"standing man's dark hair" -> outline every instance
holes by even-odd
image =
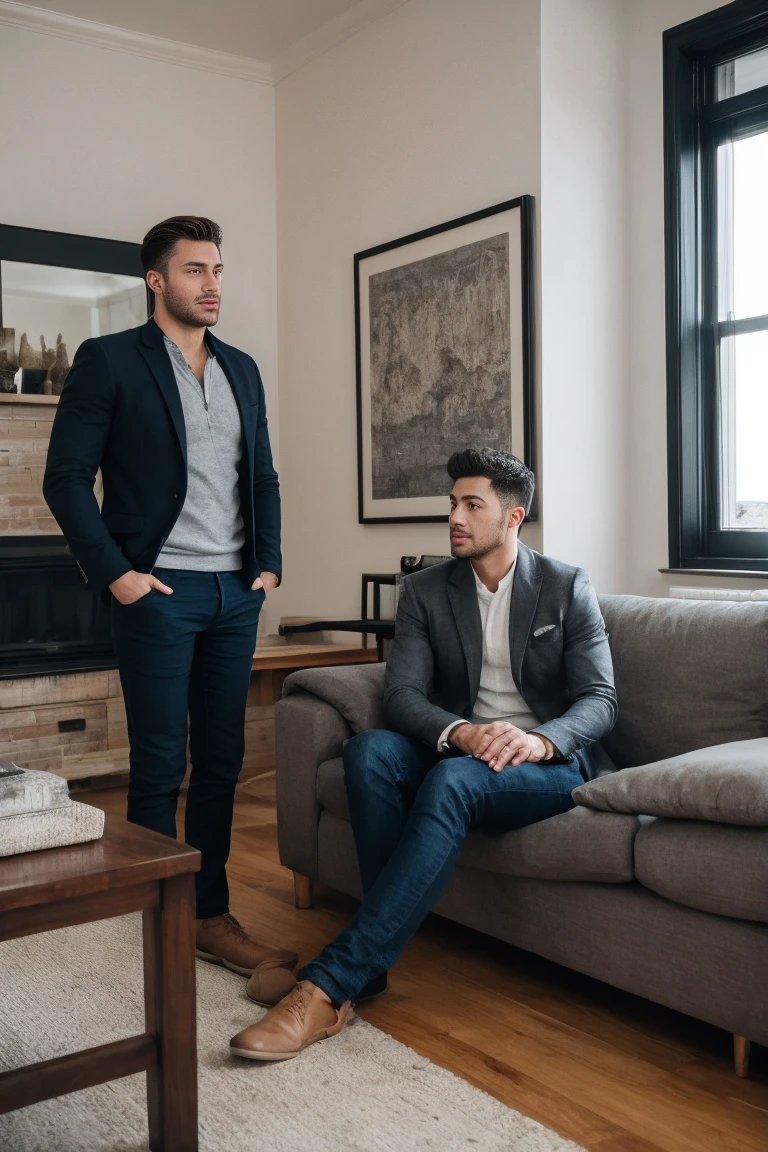
[[[167,274],[168,260],[179,240],[205,241],[215,244],[221,255],[222,231],[218,224],[206,217],[198,216],[176,216],[167,219],[152,227],[144,238],[141,250],[141,260],[145,275],[151,270],[159,271],[163,276]]]
[[[155,300],[154,316],[140,328],[84,341],[79,348],[60,400],[50,442],[43,492],[91,589],[110,593],[113,634],[129,725],[130,769],[127,816],[131,822],[175,838],[177,798],[186,771],[188,723],[191,767],[185,817],[185,841],[201,850],[202,862],[197,878],[197,955],[253,976],[255,1000],[284,993],[297,957],[256,942],[230,914],[226,864],[229,852],[235,787],[244,756],[244,721],[259,616],[265,595],[278,584],[281,572],[279,483],[272,461],[262,380],[251,356],[212,337],[222,300],[222,229],[206,216],[175,216],[151,227],[140,250],[147,284]],[[101,511],[92,488],[99,468],[104,479]]]
[[[469,448],[453,454],[448,461],[447,470],[449,477],[454,481],[463,478],[478,476],[486,477],[505,508],[515,504],[523,507],[527,515],[530,509],[535,487],[535,478],[533,472],[517,457],[510,453],[488,447],[478,448]]]

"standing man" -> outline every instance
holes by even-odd
[[[197,955],[263,981],[265,997],[287,977],[298,956],[257,943],[229,912],[226,866],[229,852],[235,787],[244,755],[244,717],[259,615],[265,596],[279,583],[281,572],[279,483],[271,457],[263,385],[253,358],[213,337],[221,302],[221,229],[206,217],[185,216],[169,218],[148,231],[141,250],[143,269],[155,302],[153,319],[137,329],[85,341],[79,348],[61,396],[52,431],[43,491],[90,589],[111,593],[113,633],[126,708],[130,746],[128,820],[175,838],[177,800],[186,769],[188,722],[191,769],[186,807],[185,840],[203,854],[197,881]],[[94,480],[100,467],[104,494],[101,511],[94,494]]]
[[[352,1002],[368,999],[386,989],[388,971],[449,882],[469,829],[512,830],[572,809],[571,791],[595,773],[591,746],[613,728],[617,711],[611,654],[597,598],[585,571],[532,551],[518,540],[518,531],[533,500],[534,474],[514,455],[490,449],[467,450],[449,459],[451,560],[416,573],[404,580],[386,675],[383,705],[389,729],[364,731],[344,746],[345,783],[365,898],[349,925],[302,970],[300,984],[261,1020],[233,1037],[230,1049],[239,1056],[262,1061],[294,1058],[311,1044],[342,1031]]]

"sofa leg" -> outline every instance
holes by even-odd
[[[733,1038],[734,1046],[734,1068],[737,1076],[743,1078],[747,1078],[749,1074],[749,1063],[751,1042],[746,1037],[734,1034]]]
[[[312,883],[311,878],[300,873],[294,871],[295,906],[300,909],[308,909],[312,907]]]

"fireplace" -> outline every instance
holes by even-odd
[[[109,603],[88,590],[67,546],[61,536],[0,536],[0,679],[116,668],[117,664],[111,637]]]

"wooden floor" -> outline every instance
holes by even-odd
[[[368,1021],[516,1109],[594,1152],[760,1152],[768,1151],[768,1050],[753,1045],[752,1079],[740,1081],[733,1073],[730,1035],[432,915],[410,944],[392,974],[388,992],[358,1012]],[[350,899],[321,888],[311,911],[294,908],[292,877],[278,862],[273,779],[250,780],[239,787],[229,871],[233,912],[267,941],[299,949],[301,963],[309,959],[345,925],[356,904]],[[81,797],[112,812],[124,813],[125,790],[114,789]]]

